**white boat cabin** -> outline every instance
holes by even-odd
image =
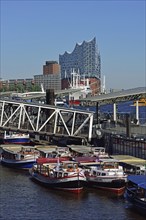
[[[91,152],[92,152],[94,156],[101,158],[105,159],[103,158],[109,158],[109,157],[108,153],[105,152],[105,148],[103,147],[93,147],[91,148]]]
[[[71,161],[64,161],[60,163],[52,163],[36,164],[34,165],[33,169],[39,173],[46,176],[52,177],[56,176],[54,177],[59,177],[68,176],[69,174],[70,173],[75,172],[73,173],[78,172],[79,172],[79,170],[78,163]]]
[[[51,146],[41,147],[36,147],[36,148],[40,153],[40,157],[47,158],[54,158],[63,157],[67,157],[71,156],[70,152],[65,148],[58,147],[57,145],[51,145],[53,146],[49,145]]]

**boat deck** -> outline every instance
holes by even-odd
[[[124,171],[128,173],[129,174],[145,174],[146,172],[146,160],[142,159],[127,155],[113,155],[112,157],[115,159],[119,160],[119,161],[124,168]]]
[[[138,158],[128,155],[112,155],[112,158],[119,160],[119,162],[121,162],[126,163],[132,165],[146,165],[146,160]]]
[[[16,153],[22,149],[22,145],[18,145],[14,144],[15,145],[8,144],[10,145],[0,145],[0,149],[3,150],[3,149],[6,150],[10,152],[12,152]]]

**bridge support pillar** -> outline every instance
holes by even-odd
[[[139,124],[139,110],[138,99],[136,102],[136,121],[137,123],[135,124]]]
[[[117,113],[116,110],[117,112],[116,107],[116,103],[114,103],[113,106],[113,119],[115,123],[117,121],[117,117],[116,116]]]

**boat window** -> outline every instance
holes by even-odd
[[[113,163],[112,163],[105,163],[103,168],[106,169],[116,168],[115,167]]]
[[[79,168],[78,167],[76,163],[75,165],[75,169]]]
[[[53,175],[53,170],[49,170],[51,171],[49,173],[52,178]]]
[[[67,168],[73,168],[73,165],[71,164],[69,164]]]
[[[64,173],[64,177],[67,177],[68,175],[68,173]]]
[[[62,177],[62,172],[59,172],[58,175],[58,177]]]
[[[106,173],[103,173],[100,175],[105,176],[106,176]]]
[[[96,176],[96,171],[93,171],[93,175]]]
[[[100,174],[101,173],[97,172],[97,176],[100,176]]]

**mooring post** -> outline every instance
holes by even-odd
[[[55,97],[54,93],[54,89],[47,89],[46,92],[46,104],[50,105],[54,105]]]
[[[126,136],[129,137],[131,136],[131,119],[130,114],[126,114]]]

